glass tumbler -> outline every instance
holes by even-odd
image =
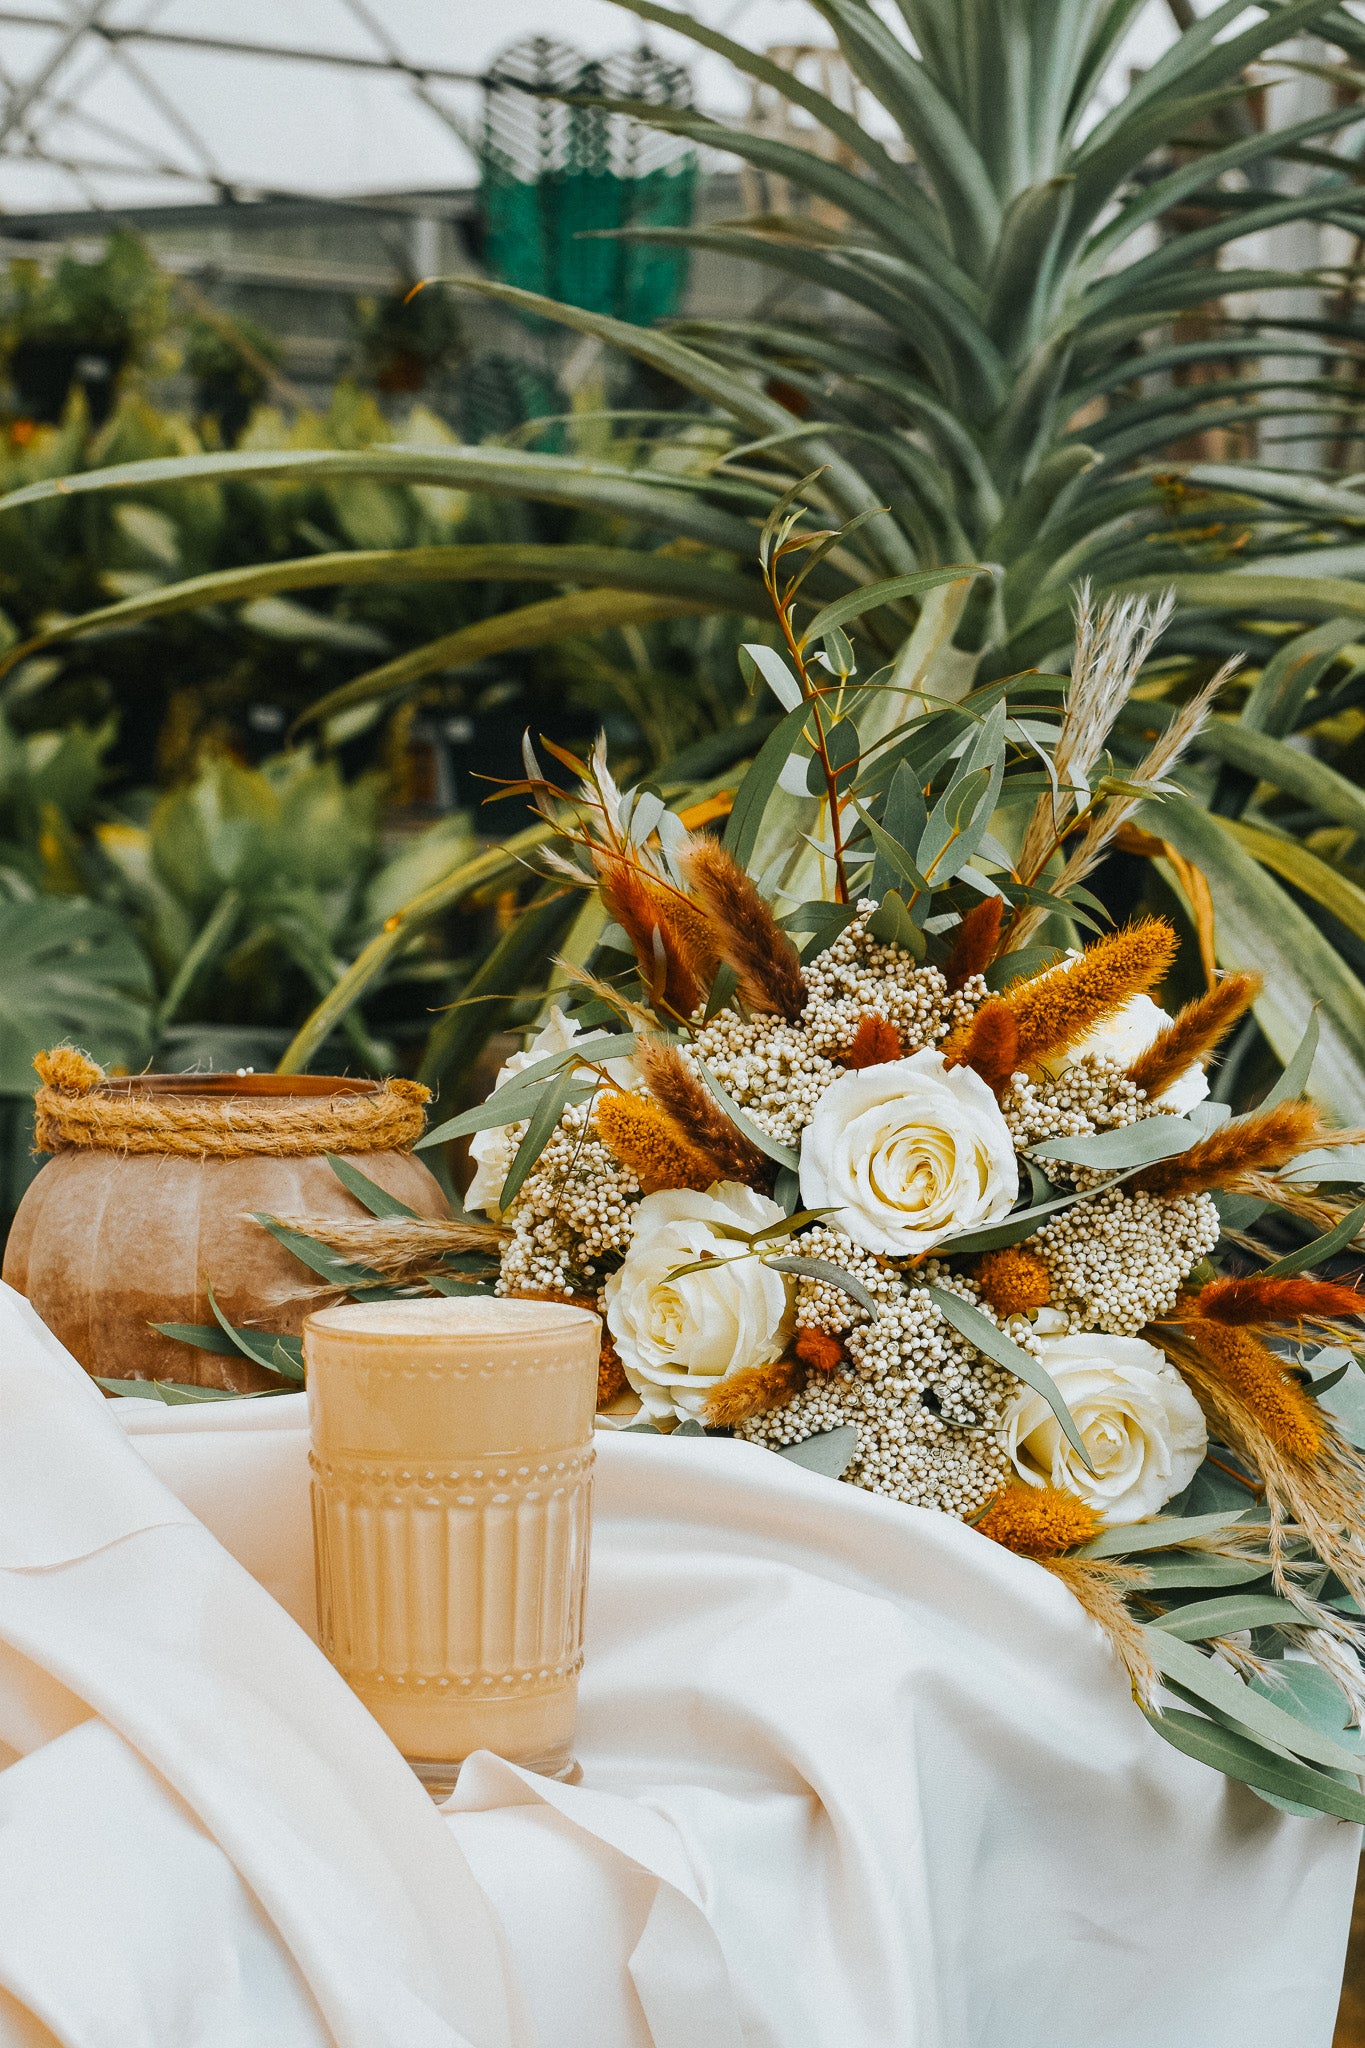
[[[435,1797],[450,1792],[464,1758],[481,1747],[550,1777],[573,1781],[579,1774],[572,1748],[590,1535],[591,1477],[600,1329],[597,1315],[566,1304],[467,1297],[334,1307],[308,1317],[304,1333],[311,1436],[312,1497],[320,1640],[323,1650]]]

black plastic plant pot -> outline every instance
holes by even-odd
[[[112,411],[119,373],[127,354],[126,345],[109,346],[62,340],[29,339],[18,342],[8,364],[20,413],[42,423],[59,424],[74,385],[81,385],[92,425],[101,426]]]

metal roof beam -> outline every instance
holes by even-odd
[[[26,108],[82,35],[88,32],[110,44],[133,43],[223,55],[234,55],[305,63],[387,74],[419,82],[482,84],[482,74],[416,62],[397,54],[364,54],[313,47],[293,46],[106,23],[97,18],[112,0],[88,0],[80,16],[68,24],[54,18],[8,8],[0,9],[0,25],[63,30],[62,48],[50,58],[37,79],[24,88]],[[10,118],[8,107],[0,121]]]

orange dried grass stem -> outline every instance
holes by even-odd
[[[1017,1063],[1026,1068],[1067,1049],[1136,994],[1148,992],[1165,977],[1176,952],[1176,935],[1166,919],[1146,917],[1091,944],[1077,961],[1015,985],[1006,991],[1005,999],[1015,1020],[1018,1037]]]
[[[954,992],[976,975],[983,973],[994,958],[1000,937],[1005,904],[999,895],[984,898],[964,915],[954,935],[953,946],[944,970],[949,990]]]
[[[1196,1315],[1183,1326],[1207,1367],[1255,1419],[1266,1436],[1284,1454],[1302,1462],[1314,1459],[1323,1442],[1323,1412],[1309,1394],[1289,1379],[1280,1360],[1250,1331]]]
[[[898,1033],[888,1019],[874,1015],[865,1015],[860,1019],[853,1041],[847,1050],[837,1055],[842,1064],[851,1069],[859,1070],[896,1060],[904,1056]]]
[[[596,1121],[599,1135],[617,1160],[635,1174],[644,1193],[683,1188],[704,1191],[718,1178],[712,1159],[687,1141],[656,1102],[625,1090],[613,1090],[604,1095],[597,1106]]]
[[[1159,1096],[1196,1061],[1204,1062],[1256,998],[1262,984],[1259,975],[1233,973],[1179,1010],[1169,1024],[1128,1069],[1128,1078],[1152,1100]]]
[[[702,838],[689,851],[685,865],[687,878],[715,932],[719,955],[736,971],[739,997],[752,1010],[779,1014],[793,1021],[800,1016],[806,1000],[797,951],[748,875],[718,842]]]
[[[729,1427],[788,1402],[802,1389],[806,1380],[806,1367],[797,1357],[785,1355],[770,1364],[743,1369],[724,1378],[711,1394],[706,1405],[706,1421],[714,1427]]]
[[[733,1180],[757,1187],[769,1185],[772,1169],[764,1154],[741,1133],[699,1078],[692,1073],[676,1048],[657,1040],[646,1040],[637,1051],[637,1061],[653,1097],[667,1113],[681,1139],[714,1162],[713,1178]]]
[[[669,891],[624,855],[608,855],[598,859],[601,894],[605,906],[631,940],[640,974],[655,1006],[683,1019],[691,1015],[703,998],[718,959],[714,937],[705,918],[680,891]]]
[[[1304,1276],[1257,1275],[1221,1278],[1205,1285],[1194,1300],[1195,1315],[1227,1325],[1274,1323],[1332,1322],[1365,1314],[1365,1295],[1341,1283]]]
[[[1279,1167],[1305,1149],[1320,1132],[1318,1113],[1312,1104],[1303,1100],[1283,1103],[1230,1122],[1181,1154],[1148,1167],[1135,1177],[1132,1186],[1137,1190],[1169,1198],[1226,1186],[1236,1175]]]

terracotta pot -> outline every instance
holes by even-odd
[[[366,1214],[321,1156],[189,1157],[77,1147],[59,1152],[42,1168],[20,1202],[4,1254],[3,1279],[27,1296],[44,1321],[89,1372],[104,1377],[159,1379],[249,1391],[279,1382],[244,1357],[219,1356],[162,1336],[151,1323],[212,1324],[206,1280],[231,1323],[277,1334],[298,1334],[322,1284],[253,1219],[254,1212],[355,1220]],[[378,1084],[327,1077],[144,1076],[104,1086],[167,1097],[308,1097],[372,1093]],[[425,1219],[448,1216],[447,1202],[431,1171],[404,1150],[367,1150],[341,1156]]]

